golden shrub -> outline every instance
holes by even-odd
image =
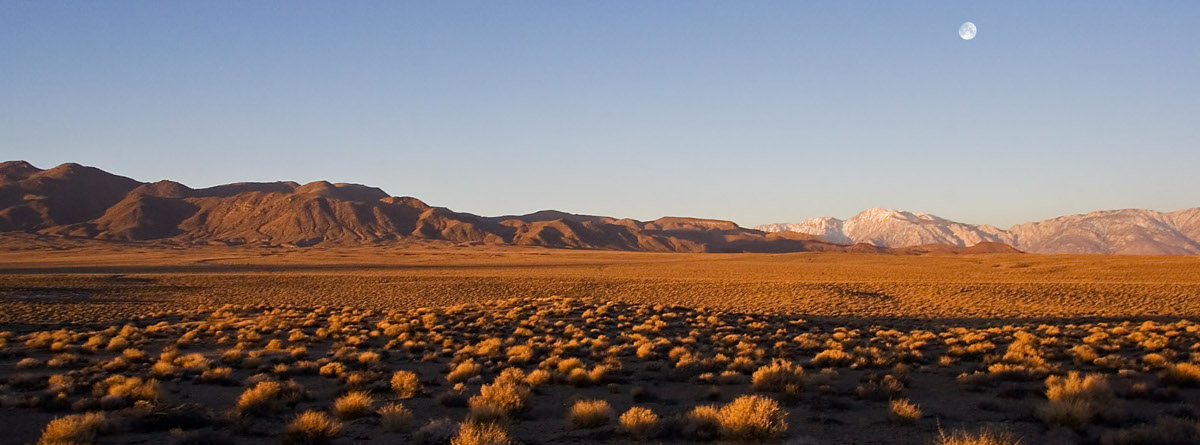
[[[1009,432],[1000,432],[986,429],[976,434],[960,431],[953,434],[947,434],[943,431],[939,431],[939,437],[936,445],[1019,445],[1022,443]]]
[[[612,408],[607,401],[601,400],[579,400],[574,403],[569,410],[568,417],[570,423],[577,427],[584,428],[593,428],[605,425],[611,421],[613,414]]]
[[[893,419],[907,423],[911,423],[917,421],[922,415],[922,411],[920,407],[907,399],[898,399],[890,401],[890,411]]]
[[[649,409],[635,406],[631,408],[619,417],[619,422],[623,431],[635,437],[642,438],[648,438],[657,434],[661,427],[660,422],[660,417]]]
[[[1052,376],[1046,379],[1046,396],[1050,401],[1038,408],[1037,416],[1046,423],[1080,429],[1090,424],[1092,420],[1101,415],[1110,416],[1115,414],[1115,398],[1105,375],[1099,374],[1082,375],[1072,370],[1067,376]]]
[[[394,373],[390,380],[390,385],[394,392],[401,398],[411,398],[418,394],[423,388],[418,376],[414,372],[403,370],[399,370]]]
[[[761,391],[783,392],[790,385],[803,386],[805,382],[804,371],[802,367],[794,364],[790,361],[786,360],[777,360],[772,363],[761,367],[752,374],[752,381],[754,389]]]
[[[298,415],[285,427],[284,432],[283,442],[288,444],[307,445],[325,444],[333,440],[341,432],[341,424],[324,412],[316,411],[307,411]]]
[[[459,424],[458,433],[450,440],[451,445],[511,445],[513,442],[505,428],[495,423],[485,423],[468,421]]]
[[[786,413],[781,409],[776,401],[767,397],[752,395],[745,395],[737,398],[720,408],[718,415],[721,427],[722,436],[730,439],[752,441],[763,441],[782,437],[787,431]]]
[[[104,431],[108,428],[108,420],[104,412],[95,412],[61,417],[53,420],[46,425],[38,442],[39,445],[84,445],[93,443],[97,435]]]
[[[1167,366],[1163,379],[1170,383],[1185,386],[1195,386],[1200,384],[1200,365],[1189,363],[1178,363]]]
[[[336,399],[333,408],[338,417],[342,419],[352,419],[370,415],[374,401],[372,397],[369,393],[361,391],[352,391]]]
[[[239,397],[235,408],[240,412],[245,413],[262,413],[276,409],[279,401],[278,397],[281,391],[281,385],[275,381],[261,381],[251,388],[243,392]]]
[[[479,365],[472,360],[468,360],[458,364],[448,373],[446,378],[449,383],[458,383],[463,382],[479,374],[481,372]]]

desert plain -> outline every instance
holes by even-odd
[[[0,443],[425,443],[794,443],[815,444],[1198,443],[1200,411],[1200,258],[1189,256],[811,253],[687,254],[447,245],[320,248],[216,247],[57,241],[8,247],[0,253],[0,412],[6,431]]]

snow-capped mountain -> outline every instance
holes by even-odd
[[[830,217],[814,218],[795,223],[767,224],[756,228],[768,232],[793,231],[814,235],[826,241],[837,243],[867,243],[883,247],[904,247],[935,243],[962,246],[969,246],[982,242],[997,242],[1010,245],[1022,251],[1040,253],[1153,254],[1200,254],[1200,207],[1167,213],[1141,209],[1099,211],[1016,225],[1006,231],[987,225],[974,225],[955,222],[925,213],[873,208],[844,221]]]

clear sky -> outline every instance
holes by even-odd
[[[85,2],[0,0],[0,159],[25,159],[44,169],[70,160],[142,180],[173,179],[194,187],[249,180],[360,182],[460,211],[496,215],[548,209],[646,219],[667,215],[729,219],[746,226],[821,216],[847,217],[873,206],[928,212],[960,221],[1000,226],[1091,210],[1132,207],[1171,210],[1200,205],[1200,1],[784,2],[530,2],[427,2],[155,1]],[[978,25],[978,37],[964,42],[956,33],[964,20]]]

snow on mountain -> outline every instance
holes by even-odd
[[[843,221],[832,217],[809,218],[799,223],[786,223],[770,224],[757,227],[757,229],[767,232],[782,232],[786,231],[797,232],[815,235],[826,241],[841,244],[854,244],[853,240],[847,236],[843,230]]]
[[[1007,244],[1024,251],[1038,253],[1155,254],[1200,254],[1200,207],[1166,213],[1140,209],[1111,210],[1064,216],[1043,221],[1019,224],[1005,231],[989,225],[974,225],[955,222],[925,213],[874,208],[862,212],[845,221],[829,217],[807,219],[798,223],[781,223],[764,225],[756,228],[767,232],[790,231],[806,233],[834,243],[868,243],[883,247],[904,247],[935,243],[962,246],[969,246],[982,242],[997,242]]]

